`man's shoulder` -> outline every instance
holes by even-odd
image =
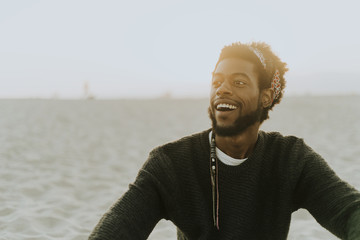
[[[276,132],[268,132],[260,131],[260,134],[264,140],[265,144],[265,147],[267,151],[283,152],[287,152],[293,155],[296,153],[298,154],[313,153],[313,151],[305,142],[303,138],[297,136],[291,135],[283,135],[282,133]]]
[[[152,150],[152,153],[160,153],[158,152],[167,153],[182,153],[182,154],[186,151],[190,151],[195,148],[205,147],[206,142],[206,138],[207,140],[209,135],[210,129],[203,131],[186,136],[183,137],[174,141],[172,141],[157,147]]]
[[[266,132],[261,130],[259,133],[268,141],[273,142],[281,142],[286,144],[290,144],[296,142],[303,142],[303,138],[298,137],[293,135],[284,135],[281,133],[276,131],[272,131]]]

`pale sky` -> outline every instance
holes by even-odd
[[[170,92],[174,97],[208,97],[211,75],[221,49],[225,45],[235,42],[263,41],[268,43],[283,61],[287,62],[290,69],[286,76],[287,82],[286,94],[360,94],[360,64],[359,1],[319,1],[313,0],[292,1],[262,0],[242,1],[150,0],[117,1],[100,0],[0,0],[0,98],[42,97],[78,98],[83,96],[84,82],[89,82],[90,92],[98,98],[154,97]]]

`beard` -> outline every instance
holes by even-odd
[[[212,128],[214,133],[219,136],[228,137],[234,136],[242,133],[249,127],[255,123],[259,121],[262,114],[262,109],[259,103],[258,106],[256,110],[251,112],[246,115],[242,116],[241,115],[237,117],[237,118],[232,125],[228,126],[218,126],[217,123],[215,116],[214,109],[210,105],[208,109],[209,117],[212,122]]]

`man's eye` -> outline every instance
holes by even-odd
[[[245,84],[245,82],[241,80],[234,80],[234,85],[237,86],[241,86]]]

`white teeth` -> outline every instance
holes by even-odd
[[[237,107],[233,105],[222,103],[218,104],[216,107],[217,109],[221,108],[225,108],[232,109],[232,110],[237,109]]]

